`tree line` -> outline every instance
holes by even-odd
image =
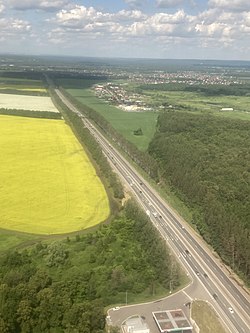
[[[61,119],[62,117],[61,113],[57,112],[45,111],[36,111],[17,109],[10,109],[0,108],[0,114],[5,115],[19,116],[26,117],[38,118],[57,119]]]
[[[250,184],[250,123],[246,121],[220,118],[209,115],[195,115],[190,113],[169,111],[160,115],[158,121],[158,130],[149,146],[148,152],[157,160],[160,170],[160,178],[162,182],[168,183],[186,204],[193,209],[193,217],[192,221],[206,241],[213,246],[222,259],[245,279],[249,284],[250,268]]]

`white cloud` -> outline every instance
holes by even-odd
[[[0,19],[0,30],[7,41],[9,35],[13,45],[16,37],[16,42],[29,35],[30,45],[36,40],[35,51],[37,44],[42,45],[44,50],[47,42],[52,47],[75,52],[85,52],[84,46],[88,45],[88,52],[97,50],[98,54],[105,49],[109,55],[122,55],[122,52],[130,52],[134,51],[133,56],[139,56],[138,50],[143,51],[145,55],[162,54],[171,46],[184,50],[189,50],[190,54],[196,49],[198,51],[203,48],[209,48],[217,54],[216,48],[223,49],[240,45],[247,50],[250,36],[250,12],[237,10],[231,11],[225,7],[227,2],[220,0],[209,0],[210,6],[197,14],[196,10],[192,15],[189,9],[159,11],[160,6],[155,13],[146,13],[136,8],[142,1],[123,1],[132,6],[130,10],[111,11],[69,3],[69,0],[36,0],[4,0],[0,1],[1,18],[5,14],[3,4],[21,11],[12,11],[8,7],[8,17]],[[36,13],[33,19],[42,17],[43,21],[38,21],[39,25],[32,24],[32,32],[30,23],[20,19],[34,14],[20,10],[34,9]],[[191,4],[192,0],[158,1],[158,5],[167,6],[186,4]],[[244,1],[231,0],[235,5],[243,5]],[[47,13],[37,13],[37,9],[44,9]],[[58,7],[57,12],[51,11]],[[14,18],[9,18],[12,13]],[[225,6],[223,11],[221,5]],[[38,36],[48,36],[46,38]]]
[[[231,11],[246,11],[250,10],[250,1],[248,0],[209,0],[208,3],[208,5],[212,7],[219,8]]]
[[[0,2],[0,13],[2,13],[4,11],[5,7],[1,1]]]
[[[64,10],[59,11],[56,15],[57,22],[60,24],[75,25],[79,25],[82,21],[82,23],[91,21],[98,17],[103,16],[99,13],[92,7],[87,8],[83,6],[80,6],[76,5],[76,7],[69,10],[62,9]]]
[[[0,29],[3,34],[6,35],[10,36],[11,35],[15,36],[19,34],[26,34],[31,30],[31,26],[29,23],[29,22],[17,19],[11,19],[1,18],[0,21]]]
[[[14,9],[21,10],[26,10],[39,9],[47,11],[51,11],[60,9],[61,8],[70,2],[70,0],[21,0],[6,0],[8,6]]]
[[[250,13],[229,12],[225,12],[215,8],[211,8],[202,12],[197,15],[189,15],[183,10],[179,10],[173,13],[156,13],[151,15],[147,15],[138,10],[124,10],[114,13],[99,11],[92,7],[88,7],[76,5],[69,9],[60,10],[53,19],[49,20],[50,23],[61,29],[65,34],[59,38],[65,38],[69,33],[71,39],[73,35],[82,38],[99,38],[100,36],[107,41],[113,39],[115,35],[116,40],[126,40],[134,38],[151,38],[151,40],[160,37],[176,39],[181,38],[196,39],[199,44],[201,40],[207,38],[229,40],[243,38],[241,37],[242,32],[248,33],[247,27],[250,27]]]
[[[187,16],[183,10],[180,10],[175,13],[171,14],[163,13],[158,13],[153,15],[150,19],[153,22],[157,24],[161,24],[163,25],[167,23],[171,23],[176,24],[184,23],[187,19]]]
[[[84,28],[87,25],[91,25],[92,27],[96,26],[97,27],[100,23],[105,22],[109,23],[107,25],[115,23],[124,24],[128,24],[128,22],[141,21],[145,20],[148,17],[139,10],[132,10],[130,11],[122,10],[114,14],[112,13],[106,13],[95,10],[93,7],[86,8],[88,7],[76,5],[75,7],[68,10],[63,9],[56,14],[54,21],[63,26],[69,26],[79,28],[80,26]]]
[[[113,18],[119,20],[144,20],[148,17],[139,10],[134,10],[130,11],[122,10],[117,13],[118,14],[113,15]]]

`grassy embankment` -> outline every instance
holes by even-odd
[[[51,234],[66,233],[90,227],[106,219],[109,214],[109,206],[106,192],[86,154],[68,126],[64,122],[55,120],[41,120],[29,118],[1,116],[0,128],[1,134],[1,142],[0,147],[2,159],[0,177],[1,186],[0,191],[1,211],[0,228],[38,234]],[[13,235],[9,241],[12,245],[16,240]]]
[[[192,303],[192,315],[191,315],[193,319],[199,327],[200,333],[227,333],[227,332],[224,328],[219,320],[217,315],[216,313],[209,304],[203,301],[196,301]]]

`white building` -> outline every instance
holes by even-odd
[[[235,109],[231,108],[221,108],[221,111],[233,111]]]
[[[148,326],[144,320],[139,316],[132,316],[125,320],[122,325],[122,332],[125,333],[150,333],[150,328],[149,330]]]

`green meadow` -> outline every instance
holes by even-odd
[[[0,202],[1,206],[0,217],[0,228],[4,229],[36,234],[62,234],[84,229],[95,225],[106,219],[109,215],[109,202],[103,185],[97,175],[88,157],[68,126],[61,120],[53,120],[6,116],[0,116],[0,153],[1,157],[0,174]]]
[[[180,91],[158,91],[148,90],[143,92],[149,101],[154,105],[165,103],[183,111],[198,112],[207,112],[212,113],[216,116],[226,117],[245,120],[250,120],[250,96],[225,96],[221,95],[217,96],[205,96],[201,93]],[[226,111],[221,111],[222,108],[233,108],[234,112]]]
[[[60,80],[61,85],[73,96],[84,105],[88,106],[98,112],[109,121],[112,126],[129,141],[136,145],[141,150],[145,151],[153,137],[156,129],[156,124],[158,113],[154,112],[125,112],[114,106],[110,105],[103,100],[97,98],[92,90],[89,88],[98,81],[93,80],[68,80]],[[143,135],[139,136],[134,135],[134,131],[140,128],[142,129]]]

